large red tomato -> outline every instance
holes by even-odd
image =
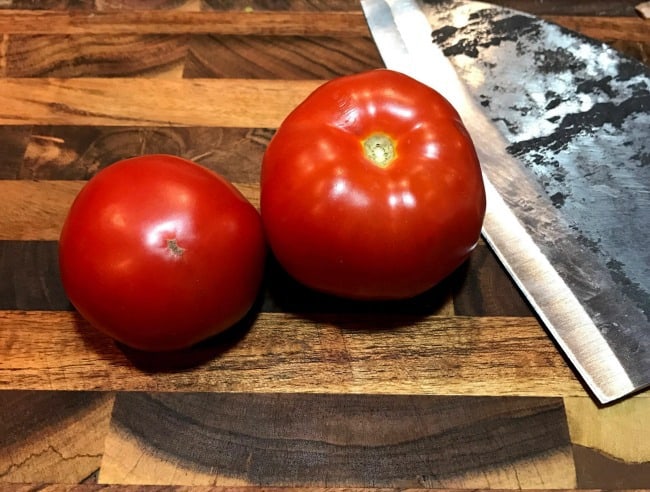
[[[148,155],[120,161],[102,170],[84,186],[72,204],[60,235],[59,258],[62,282],[69,299],[83,317],[99,330],[129,346],[145,350],[167,350],[184,348],[226,329],[245,316],[254,302],[262,279],[265,256],[265,242],[259,213],[236,189],[221,176],[197,164],[174,156]]]
[[[394,299],[411,297],[429,289],[459,266],[477,244],[485,211],[485,194],[480,167],[473,144],[457,112],[443,97],[430,88],[400,73],[381,69],[335,79],[321,86],[288,115],[272,139],[264,155],[261,179],[261,211],[268,242],[281,265],[297,280],[317,290],[345,297],[364,299]]]

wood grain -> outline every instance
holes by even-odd
[[[134,34],[116,34],[109,37],[95,34],[67,35],[57,34],[53,35],[14,35],[8,38],[5,56],[5,77],[74,77],[95,76],[116,77],[139,76],[175,78],[181,78],[187,53],[188,41],[186,35]]]
[[[368,33],[344,36],[315,30],[301,34],[265,35],[252,26],[249,32],[234,34],[215,28],[208,34],[194,34],[192,29],[175,33],[160,33],[154,29],[148,34],[136,34],[137,28],[132,32],[112,34],[107,42],[106,36],[91,31],[72,35],[50,34],[3,34],[0,44],[0,74],[4,77],[113,77],[140,76],[177,79],[181,77],[193,78],[218,77],[245,78],[324,79],[384,66]],[[626,54],[647,63],[650,56],[650,44],[647,40],[645,20],[632,17],[603,18],[599,17],[546,15],[545,19],[606,42]],[[365,20],[359,19],[360,24],[365,25]]]
[[[189,44],[189,54],[183,76],[187,78],[204,77],[235,78],[279,78],[287,80],[312,79],[328,79],[375,68],[382,67],[383,63],[371,37],[329,37],[316,35],[304,36],[276,36],[242,35],[236,36],[204,35],[191,37]]]
[[[277,128],[287,114],[324,81],[302,81],[223,79],[162,80],[146,78],[80,78],[64,79],[0,78],[0,125],[31,125],[174,126],[251,127]]]
[[[454,486],[513,487],[575,487],[575,474],[561,400],[546,398],[504,398],[413,396],[266,394],[251,395],[202,393],[149,394],[136,392],[117,395],[99,479],[100,483],[280,486],[284,485],[325,486],[427,487]],[[536,480],[526,480],[527,470],[536,469]],[[190,448],[184,444],[188,439],[197,444]]]
[[[203,486],[167,485],[163,488],[172,492],[252,492],[252,490],[262,490],[266,492],[296,492],[296,490],[308,490],[312,492],[409,492],[414,489],[407,487],[373,487],[369,486],[359,487],[263,487],[239,486]],[[143,492],[156,492],[160,490],[160,486],[106,484],[98,484],[92,483],[70,484],[36,483],[0,484],[0,492]],[[596,487],[581,489],[587,492],[629,492],[633,490],[647,490],[644,488],[616,488],[600,489]],[[430,489],[423,488],[417,490],[422,491],[428,490],[432,492],[459,492],[459,487],[449,488],[437,487]],[[558,492],[567,492],[574,489],[534,489],[539,491]],[[488,492],[496,489],[475,487],[471,489],[475,492]]]
[[[327,315],[300,316],[281,313],[260,313],[231,330],[188,351],[166,354],[147,354],[121,347],[91,328],[73,312],[0,311],[0,347],[4,356],[0,361],[0,387],[8,389],[185,391],[297,393],[304,392],[394,394],[565,396],[584,395],[584,390],[534,318],[471,318],[455,316]]]
[[[1,154],[0,167],[0,180],[7,179],[16,179],[20,175],[20,171],[23,165],[24,156],[31,132],[31,126],[16,126],[10,127],[4,126],[0,126],[0,150]]]
[[[3,77],[118,77],[193,78],[204,77],[305,79],[309,78],[324,79],[383,66],[373,41],[367,36],[352,37],[314,36],[292,36],[164,34],[116,34],[108,38],[104,35],[92,34],[65,35],[51,34],[17,34],[5,37],[4,48],[0,52]]]
[[[21,138],[26,138],[26,142],[15,143],[16,155],[21,148],[23,153],[16,157],[16,162],[22,160],[21,164],[12,163],[11,170],[17,169],[16,178],[39,180],[87,180],[104,167],[119,160],[139,155],[159,153],[177,155],[196,162],[219,173],[230,181],[253,184],[258,183],[263,153],[274,132],[274,129],[256,128],[189,127],[124,127],[72,126],[35,126],[26,136],[24,131],[17,134]]]
[[[0,240],[0,247],[0,296],[0,309],[21,310],[70,310],[71,306],[61,284],[58,266],[57,243],[42,241],[26,241]]]
[[[100,11],[105,10],[165,10],[169,9],[188,10],[269,11],[348,11],[358,9],[358,0],[194,0],[32,0],[3,0],[0,4],[0,8],[27,9],[59,9]],[[634,8],[639,0],[584,0],[568,3],[563,0],[494,0],[490,3],[534,13],[548,13],[582,15],[591,14],[606,16],[628,15],[633,16],[635,13]]]
[[[100,12],[72,12],[52,10],[0,10],[0,32],[7,34],[140,34],[177,34],[181,33],[233,35],[312,36],[332,36],[340,38],[370,35],[363,14],[360,10],[312,12],[264,11],[243,12],[221,11],[191,12],[175,10],[131,10]],[[603,18],[599,16],[579,15],[560,15],[532,9],[533,13],[538,13],[542,18],[598,39],[622,39],[647,41],[645,21],[636,17],[626,16]]]
[[[590,15],[607,16],[635,16],[635,12],[634,7],[638,0],[583,0],[571,2],[567,2],[564,0],[491,0],[491,3],[502,6],[517,9],[535,14],[541,15],[545,14],[549,15],[586,16]]]
[[[646,490],[650,481],[650,462],[625,462],[594,449],[575,444],[573,448],[573,455],[575,463],[577,482],[584,488],[608,487],[613,489],[622,488]]]
[[[103,454],[103,443],[108,431],[114,395],[108,393],[66,392],[0,391],[0,482],[53,482],[72,483],[79,482],[99,468]]]
[[[3,197],[3,213],[0,217],[0,240],[29,240],[33,241],[58,240],[62,225],[74,198],[85,182],[75,181],[0,181],[0,193]]]
[[[132,10],[84,13],[52,10],[0,10],[0,32],[7,34],[130,34],[200,34],[298,36],[369,37],[369,32],[362,11],[355,9],[347,11],[316,11],[307,13],[283,11],[261,11],[243,12],[221,11],[191,12],[175,10],[150,10],[146,11]],[[528,8],[547,20],[601,40],[622,39],[647,42],[645,20],[631,16],[603,18],[599,16],[577,15],[561,15]]]
[[[301,13],[278,11],[254,11],[250,12],[214,11],[195,12],[176,10],[131,10],[86,12],[82,11],[47,10],[0,10],[0,32],[8,34],[118,34],[176,34],[181,33],[241,35],[248,34],[286,36],[318,35],[344,37],[364,35],[369,37],[369,31],[362,12],[357,9],[353,11],[332,11]]]
[[[229,10],[251,10],[255,11],[264,10],[303,11],[311,12],[316,11],[345,11],[358,10],[359,6],[358,0],[202,0],[202,9]]]

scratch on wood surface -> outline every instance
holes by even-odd
[[[65,140],[61,138],[52,136],[42,135],[38,135],[34,134],[36,135],[32,135],[32,139],[34,139],[48,141],[61,144],[65,143]]]
[[[12,474],[19,471],[23,468],[30,467],[32,462],[39,461],[48,455],[52,455],[55,461],[69,461],[78,458],[101,458],[101,454],[86,454],[71,456],[66,456],[53,445],[48,442],[46,447],[40,450],[29,453],[19,461],[13,462],[6,470],[0,470],[0,478],[2,479],[11,478]]]

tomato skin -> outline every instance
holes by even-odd
[[[283,121],[266,150],[263,161],[261,179],[261,212],[267,240],[275,256],[290,275],[311,288],[338,296],[360,299],[396,299],[412,297],[433,287],[464,262],[478,241],[485,212],[485,192],[480,167],[473,144],[457,112],[440,94],[411,78],[393,71],[381,69],[331,80],[317,89]],[[364,151],[364,141],[373,135],[385,136],[394,146],[395,158],[384,168],[370,161]]]
[[[167,155],[146,155],[118,162],[102,170],[87,183],[74,200],[62,229],[59,244],[59,264],[63,286],[72,304],[92,326],[126,345],[142,350],[159,351],[185,348],[228,328],[245,316],[256,299],[263,275],[266,247],[259,213],[234,186],[212,171],[190,161]]]

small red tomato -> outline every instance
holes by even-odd
[[[80,314],[94,327],[126,345],[143,350],[158,351],[184,348],[229,328],[249,311],[261,285],[265,255],[265,242],[259,213],[232,184],[210,170],[187,160],[167,155],[147,155],[117,162],[102,170],[85,185],[72,204],[60,235],[59,258],[61,277],[67,295]]]
[[[261,214],[268,242],[279,263],[297,280],[317,290],[345,297],[363,299],[391,299],[408,298],[428,290],[458,267],[469,256],[479,237],[486,206],[482,175],[474,146],[457,112],[439,93],[405,75],[384,69],[334,79],[318,88],[286,118],[272,139],[264,155],[261,179]]]

